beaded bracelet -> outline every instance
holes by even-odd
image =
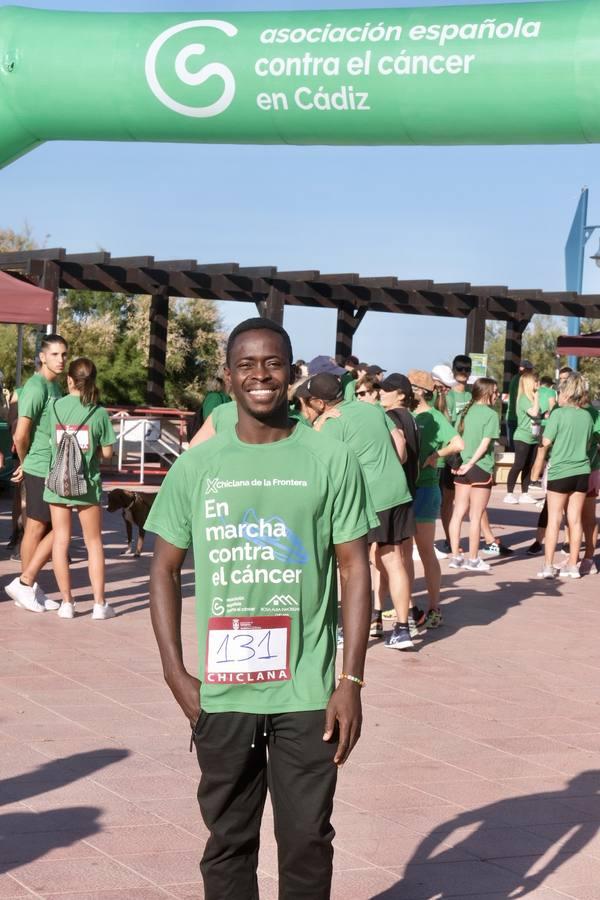
[[[362,688],[366,685],[366,682],[355,676],[343,672],[342,671],[338,677],[338,681],[345,679],[357,684]]]

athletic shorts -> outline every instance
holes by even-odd
[[[425,486],[417,487],[413,506],[416,523],[434,523],[440,515],[441,507],[441,491],[439,485]]]
[[[546,490],[562,494],[571,494],[577,492],[588,493],[590,474],[583,474],[581,475],[574,475],[559,479],[548,479]]]
[[[597,498],[600,492],[600,469],[592,471],[589,477],[587,496],[589,498]]]
[[[492,484],[492,475],[475,464],[466,474],[455,476],[455,483],[475,487],[491,488]]]
[[[45,485],[45,478],[27,473],[24,473],[24,478],[26,497],[26,511],[27,517],[49,524],[51,523],[51,518],[49,505],[44,501],[43,496]]]
[[[412,501],[380,512],[378,513],[379,521],[379,526],[370,530],[367,536],[368,542],[384,545],[391,545],[401,543],[415,536],[415,525],[414,506]]]

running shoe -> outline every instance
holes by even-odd
[[[460,556],[451,557],[449,564],[449,568],[460,569],[464,567],[464,557]]]
[[[598,574],[598,570],[594,559],[584,558],[581,562],[579,567],[580,575],[594,575]]]
[[[519,502],[518,498],[513,495],[515,494],[509,493],[508,492],[505,496],[503,501],[505,504],[514,505],[518,504]]]
[[[399,625],[397,622],[393,630],[388,636],[385,643],[386,648],[401,650],[410,649],[414,648],[409,629],[406,625]]]
[[[565,578],[580,579],[581,575],[577,566],[565,565],[560,569],[559,576],[561,578]]]
[[[471,572],[477,572],[482,573],[491,571],[491,565],[478,557],[477,559],[473,560],[469,559],[464,562],[463,568]]]
[[[543,486],[541,481],[537,480],[539,481],[531,481],[530,484],[530,489],[533,488],[539,490],[543,490]]]
[[[529,555],[537,555],[542,552],[543,548],[542,544],[536,540],[527,548],[526,553]]]
[[[92,619],[97,620],[104,620],[112,618],[116,616],[115,610],[106,602],[103,604],[94,603],[92,613]]]
[[[57,614],[60,618],[69,619],[73,619],[75,615],[74,608],[74,603],[69,603],[63,602],[58,610]]]
[[[37,601],[44,606],[47,611],[55,611],[59,609],[61,605],[60,603],[49,598],[41,588],[36,581],[33,586],[33,587]]]
[[[522,493],[519,498],[519,503],[522,505],[534,505],[538,502],[527,493]]]
[[[340,625],[337,628],[337,637],[336,635],[337,648],[343,648],[344,646],[344,642],[343,629]]]
[[[437,559],[439,560],[446,559],[449,553],[440,551],[437,547],[434,546],[434,550],[436,558]]]
[[[445,555],[450,555],[452,551],[451,550],[451,546],[450,544],[447,540],[443,542],[442,548],[443,552],[447,554]]]
[[[383,626],[381,617],[377,617],[372,619],[370,627],[370,637],[377,638],[383,638]]]
[[[491,558],[514,555],[514,551],[504,545],[499,541],[495,541],[483,545],[482,551],[485,556]]]
[[[429,610],[426,616],[424,626],[427,630],[433,629],[437,629],[443,625],[443,616],[440,609],[435,610]]]
[[[537,575],[537,579],[554,579],[558,574],[558,570],[554,566],[548,565],[544,565],[543,567]]]
[[[35,589],[31,586],[27,585],[21,583],[19,576],[17,576],[5,587],[5,591],[14,602],[17,607],[36,613],[41,613],[45,612],[45,606],[37,600]]]

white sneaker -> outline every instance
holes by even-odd
[[[92,619],[97,620],[101,620],[113,618],[116,614],[113,608],[107,603],[103,604],[104,605],[94,603],[93,608],[92,615]]]
[[[60,606],[57,613],[60,618],[69,619],[73,619],[75,615],[74,608],[74,603],[67,603],[63,602]]]
[[[461,556],[452,556],[449,563],[449,568],[458,569],[463,568],[464,564],[464,558]]]
[[[556,567],[545,564],[541,570],[536,577],[539,579],[553,579],[558,576],[559,571]]]
[[[491,566],[480,558],[474,559],[476,560],[469,559],[465,561],[463,569],[475,572],[488,572],[491,570]]]
[[[561,568],[559,575],[560,578],[566,578],[579,579],[581,576],[579,570],[577,566],[566,565]]]
[[[61,604],[49,598],[41,588],[36,581],[33,586],[33,587],[37,601],[44,606],[47,611],[54,611],[59,609]]]
[[[14,602],[17,607],[33,612],[37,613],[46,611],[44,605],[38,602],[34,588],[30,586],[22,584],[18,575],[5,588],[6,593]]]
[[[538,502],[527,493],[522,493],[519,498],[519,503],[525,505],[529,504],[530,505],[534,505]]]
[[[434,547],[434,548],[436,559],[440,560],[445,559],[447,558],[448,554],[437,549],[437,547]]]
[[[519,503],[519,502],[518,498],[514,496],[515,495],[511,493],[507,493],[504,498],[503,502],[506,504],[515,505]]]

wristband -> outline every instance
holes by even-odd
[[[358,685],[362,688],[366,685],[365,681],[355,676],[343,672],[342,671],[338,677],[338,681],[347,680]]]

